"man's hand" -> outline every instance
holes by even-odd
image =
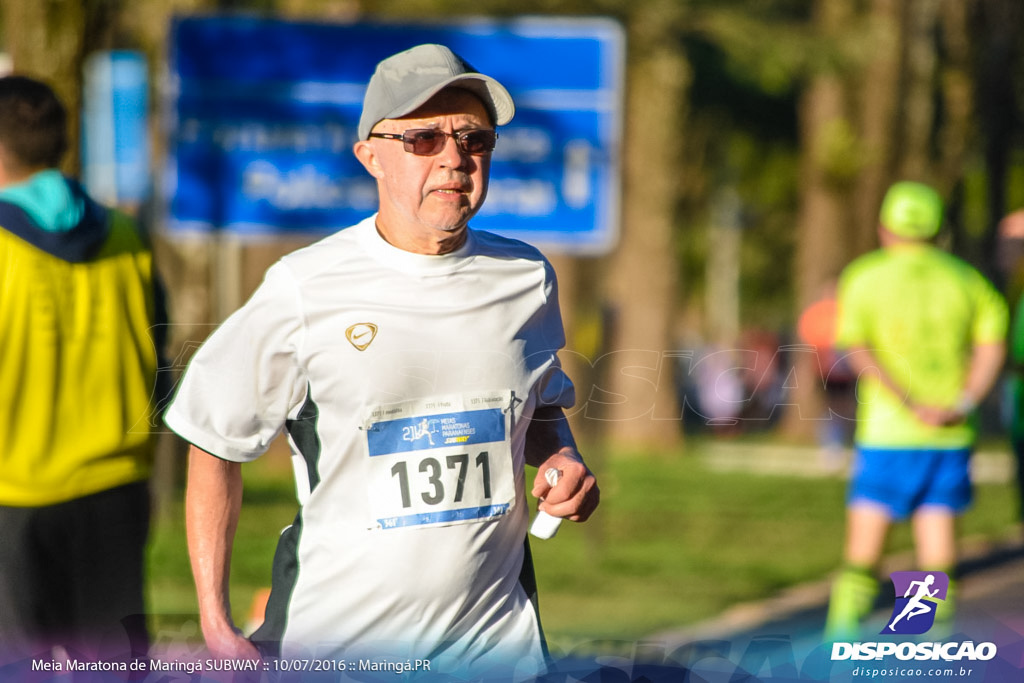
[[[241,506],[243,482],[239,463],[223,460],[193,445],[189,454],[188,483],[186,493],[186,527],[188,548],[196,587],[201,626],[208,650],[218,658],[255,660],[261,658],[258,650],[234,625],[230,617],[229,582],[231,552]]]
[[[959,409],[942,407],[914,405],[912,409],[917,419],[927,425],[936,427],[949,426],[965,422],[969,414]]]
[[[243,660],[261,660],[261,655],[252,642],[237,629],[230,626],[222,627],[211,627],[204,625],[203,633],[207,648],[214,657],[220,659]]]
[[[535,497],[542,500],[539,509],[553,516],[565,518],[575,522],[587,521],[599,504],[600,492],[594,475],[586,466],[574,448],[564,447],[539,465],[532,492]],[[551,488],[544,475],[550,469],[561,470],[561,477],[555,486]]]

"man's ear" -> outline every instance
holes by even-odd
[[[384,172],[380,164],[380,160],[374,148],[374,145],[368,140],[360,140],[355,143],[353,147],[353,153],[359,161],[370,174],[372,176],[378,179],[384,177]]]

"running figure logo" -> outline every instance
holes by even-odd
[[[933,625],[935,618],[936,600],[946,600],[949,583],[948,576],[942,572],[899,571],[891,574],[896,594],[896,599],[891,618],[881,634],[892,634],[917,635],[927,632]]]
[[[430,446],[435,446],[433,435],[437,430],[438,419],[423,418],[420,422],[404,427],[402,431],[403,432],[402,439],[409,442],[415,442],[423,438],[427,438]]]

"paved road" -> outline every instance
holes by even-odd
[[[1015,539],[996,544],[968,540],[963,543],[955,634],[939,642],[993,642],[998,653],[991,661],[902,661],[894,657],[865,661],[832,661],[832,644],[824,642],[822,633],[831,582],[808,583],[757,602],[738,605],[709,621],[653,635],[623,652],[591,660],[562,661],[555,681],[726,683],[787,683],[801,681],[915,683],[921,681],[967,683],[1024,683],[1024,544]],[[805,476],[842,476],[815,454],[815,449],[734,444],[727,442],[702,442],[699,455],[706,465],[716,468]],[[972,463],[975,481],[1008,482],[1013,466],[1008,452],[977,453]],[[902,641],[897,637],[877,636],[890,618],[894,595],[889,582],[864,627],[861,641]],[[888,558],[882,573],[914,568],[911,554]],[[902,639],[929,640],[927,635]]]
[[[957,620],[953,636],[936,641],[940,643],[995,643],[997,655],[989,661],[903,661],[893,656],[867,661],[832,661],[832,644],[823,642],[822,631],[828,602],[829,582],[823,581],[800,586],[762,601],[735,606],[714,619],[681,629],[659,633],[635,644],[627,651],[596,659],[561,662],[554,680],[629,683],[753,683],[840,682],[883,681],[890,683],[946,682],[965,683],[1024,683],[1024,544],[1008,541],[999,545],[967,542],[961,567]],[[891,583],[880,597],[863,630],[861,641],[936,642],[926,636],[878,636],[892,614],[893,594]],[[908,555],[889,559],[885,571],[910,568]]]
[[[863,674],[853,675],[856,667],[873,671],[920,667],[921,663],[886,659],[881,662],[831,662],[831,646],[823,642],[822,631],[827,605],[829,583],[824,581],[796,588],[771,599],[735,607],[716,619],[684,629],[659,634],[651,640],[659,642],[668,656],[680,651],[690,658],[676,657],[699,671],[703,663],[693,657],[711,646],[693,644],[721,640],[727,654],[719,664],[720,671],[704,680],[740,681],[753,674],[759,680],[810,680],[853,681],[869,679]],[[1015,541],[997,545],[968,544],[961,567],[957,622],[952,636],[940,642],[994,642],[998,648],[997,657],[990,662],[962,663],[971,672],[961,672],[961,663],[926,662],[926,666],[955,669],[951,676],[882,675],[874,680],[898,681],[941,680],[998,683],[1024,681],[1024,547]],[[878,635],[891,615],[893,594],[891,583],[883,592],[863,630],[861,641],[906,640]],[[906,556],[890,559],[885,571],[910,568]],[[917,639],[928,640],[927,634]]]

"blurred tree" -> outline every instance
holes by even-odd
[[[935,182],[932,149],[932,141],[936,122],[935,118],[936,72],[938,59],[936,42],[937,20],[940,0],[915,0],[903,4],[903,27],[904,53],[901,95],[901,122],[896,139],[903,147],[898,173],[900,178],[911,178]]]
[[[826,53],[822,62],[813,72],[801,98],[799,114],[801,155],[800,170],[800,205],[797,223],[797,247],[795,279],[797,311],[803,310],[820,296],[828,282],[836,277],[850,255],[851,216],[847,206],[850,186],[860,172],[862,161],[858,147],[854,123],[849,116],[850,94],[845,81],[844,64],[837,53]],[[795,404],[786,414],[785,429],[791,435],[810,438],[816,433],[823,406],[821,368],[815,354],[809,352],[795,354],[793,372],[788,383],[792,393],[788,402]],[[814,5],[812,24],[822,38],[836,45],[854,19],[853,6],[845,0],[817,0]]]
[[[888,184],[905,177],[934,184],[948,199],[956,197],[976,135],[971,66],[972,51],[988,40],[984,33],[971,33],[969,19],[978,2],[942,0],[874,0],[860,7],[842,0],[815,0],[813,25],[818,35],[835,47],[824,60],[811,66],[801,108],[801,205],[795,278],[797,311],[808,305],[851,258],[875,246],[878,205]],[[811,355],[799,356],[794,370],[793,401],[799,407],[785,423],[790,434],[809,436],[814,425],[806,420],[816,414],[821,395]],[[960,228],[955,215],[951,215],[955,236]],[[1001,117],[1013,109],[995,106]]]
[[[2,22],[4,29],[4,45],[12,60],[14,71],[44,80],[52,87],[68,108],[69,118],[69,151],[62,165],[66,172],[76,176],[80,169],[79,133],[82,96],[82,66],[89,51],[108,45],[111,34],[111,28],[124,0],[50,0],[44,3],[37,0],[5,0],[2,4]]]
[[[878,208],[882,197],[894,173],[897,146],[894,142],[899,106],[898,90],[901,47],[900,33],[902,0],[872,0],[867,21],[868,32],[873,38],[870,52],[871,56],[857,80],[857,88],[860,93],[860,129],[862,153],[866,161],[857,178],[851,204],[854,213],[849,257],[867,251],[875,246]]]
[[[680,411],[677,404],[673,350],[678,270],[674,232],[679,219],[678,201],[690,71],[678,32],[686,12],[684,5],[671,0],[651,1],[636,5],[628,20],[626,127],[624,141],[625,201],[620,244],[610,258],[608,295],[613,315],[610,348],[614,349],[605,386],[610,394],[603,418],[608,420],[608,435],[613,441],[638,446],[669,447],[680,439]]]
[[[790,82],[799,93],[799,105],[791,113],[800,133],[790,141],[776,131],[780,155],[799,154],[799,175],[779,173],[780,165],[760,169],[752,186],[786,183],[800,208],[789,230],[793,257],[784,239],[761,233],[755,247],[768,251],[764,260],[775,266],[776,274],[757,269],[752,260],[744,260],[744,277],[751,278],[753,286],[745,290],[744,325],[755,323],[767,313],[790,325],[803,306],[820,296],[844,265],[856,255],[874,247],[878,204],[887,185],[901,175],[917,175],[949,192],[961,175],[972,136],[970,98],[965,87],[965,45],[970,42],[963,25],[971,3],[892,0],[868,0],[858,3],[824,1],[811,3],[761,2],[720,3],[703,17],[704,37],[752,74],[745,84],[760,91],[743,101],[733,100],[715,112],[718,125],[713,134],[735,141],[742,135],[753,135],[762,150],[772,135],[763,123],[773,113],[764,96],[785,92]],[[797,367],[787,382],[795,409],[788,411],[787,431],[806,437],[813,433],[818,412],[818,368],[811,369],[812,356],[796,353]],[[745,213],[746,230],[764,229],[766,223],[788,214],[783,202],[762,213]],[[777,271],[790,262],[793,270],[784,278],[785,312],[778,317],[767,304],[776,286]],[[722,89],[722,80],[705,78],[698,63],[690,107],[698,109],[709,88]],[[711,157],[704,162],[704,177],[714,185],[736,181],[721,175],[722,158]],[[757,122],[743,121],[739,108],[745,108]],[[750,204],[755,192],[743,189],[744,200]],[[738,80],[734,73],[725,75],[735,84]]]
[[[979,238],[972,240],[970,235],[958,235],[957,245],[990,275],[994,275],[994,268],[989,266],[996,261],[996,224],[1010,210],[1021,208],[1021,204],[1010,205],[1010,171],[1014,163],[1013,155],[1018,154],[1017,165],[1022,144],[1022,98],[1024,90],[1024,5],[1018,0],[970,0],[971,11],[968,20],[973,41],[971,52],[975,66],[973,96],[978,108],[977,115],[985,171],[987,177],[985,203],[986,220]]]
[[[708,258],[717,246],[709,234],[714,216],[710,199],[726,191],[737,195],[739,226],[742,241],[740,255],[741,326],[753,326],[780,331],[789,321],[791,304],[791,267],[796,199],[796,72],[790,67],[779,67],[770,78],[763,78],[746,64],[757,58],[739,59],[729,54],[710,26],[700,24],[684,35],[684,46],[694,75],[689,92],[683,154],[684,169],[677,186],[681,207],[676,229],[680,252],[680,293],[686,308],[705,321],[713,312],[706,296],[704,279]],[[691,344],[697,337],[715,338],[707,325],[688,324],[677,334]],[[789,34],[789,27],[774,27]],[[718,341],[731,345],[736,339]],[[787,42],[804,43],[790,38]]]

